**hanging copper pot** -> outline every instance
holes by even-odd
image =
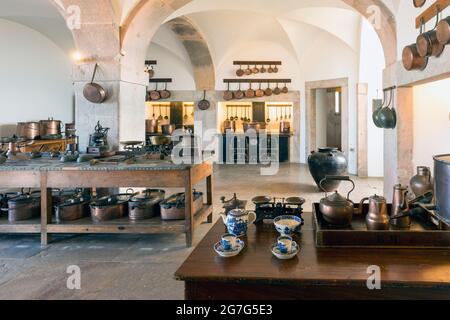
[[[242,65],[239,67],[241,68],[236,71],[236,75],[239,77],[241,77],[245,75],[245,71],[242,69]]]
[[[169,99],[171,96],[171,92],[167,90],[167,83],[165,83],[165,88],[159,92],[160,94],[161,99]]]
[[[245,94],[241,89],[241,85],[239,82],[239,88],[235,93],[235,95],[234,93],[236,99],[243,99],[245,95]]]
[[[423,7],[423,6],[426,2],[426,0],[413,0],[413,3],[414,7],[419,8]]]
[[[287,84],[285,84],[283,88],[282,87],[281,91],[283,94],[287,94],[289,91],[288,86],[287,88]]]
[[[253,69],[252,67],[252,73],[254,74],[258,74],[260,72],[259,68],[255,65]]]
[[[429,57],[433,56],[438,57],[444,50],[444,45],[439,42],[437,38],[437,34],[436,30],[430,30],[432,31],[425,32],[418,36],[416,43],[417,47],[417,51],[421,57]]]
[[[256,97],[263,97],[265,93],[264,94],[264,90],[261,89],[262,85],[260,82],[259,87],[258,91],[257,89],[255,93]]]
[[[428,63],[428,57],[421,57],[419,54],[416,44],[412,44],[408,46],[407,46],[403,49],[402,58],[403,64],[405,69],[409,71],[414,70],[424,70],[426,67]]]
[[[245,75],[250,76],[252,73],[252,69],[250,68],[250,64],[247,69],[245,71]]]
[[[156,85],[155,90],[152,90],[150,93],[150,99],[153,101],[157,101],[161,99],[161,96],[158,90],[158,83],[154,84]]]
[[[233,99],[234,95],[232,91],[230,91],[230,85],[228,82],[228,86],[227,91],[224,92],[224,96],[223,97],[225,101],[229,101]]]
[[[254,98],[255,96],[255,92],[252,88],[252,84],[250,81],[249,85],[249,89],[245,92],[245,97],[248,98]]]
[[[273,92],[271,88],[270,87],[270,83],[268,83],[268,86],[264,92],[265,96],[272,96]]]
[[[275,89],[274,88],[273,92],[275,95],[279,95],[281,94],[281,90],[278,83],[277,84],[277,85]]]
[[[438,41],[443,45],[447,45],[450,44],[450,16],[439,22],[437,27],[436,28],[436,32]]]

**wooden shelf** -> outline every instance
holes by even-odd
[[[437,0],[437,1],[416,18],[415,25],[416,25],[416,29],[419,29],[421,27],[422,23],[424,24],[433,19],[433,18],[436,19],[437,12],[438,8],[441,12],[449,6],[450,6],[450,0]]]
[[[181,233],[186,232],[186,220],[163,221],[160,217],[134,222],[130,220],[126,217],[109,221],[98,223],[93,222],[89,216],[75,221],[67,222],[57,222],[54,220],[52,224],[47,224],[47,232],[55,234],[87,234],[91,233],[110,234],[139,234],[162,233]],[[204,205],[201,211],[194,216],[195,224],[201,224],[212,211],[212,206],[208,205]]]
[[[3,214],[0,217],[0,233],[4,233],[15,234],[21,233],[40,234],[41,232],[41,223],[40,218],[33,219],[11,223],[8,220],[7,214]]]

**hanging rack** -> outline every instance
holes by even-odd
[[[416,18],[415,25],[416,29],[420,29],[422,25],[435,18],[437,10],[441,12],[449,6],[450,6],[450,0],[438,0],[432,5]]]

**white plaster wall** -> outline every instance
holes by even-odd
[[[53,117],[66,123],[74,121],[74,92],[71,78],[72,72],[72,66],[69,57],[54,43],[37,31],[16,23],[0,19],[0,38],[3,44],[0,51],[0,109],[2,115],[0,119],[0,136],[6,136],[15,133],[15,126],[16,122],[47,119],[49,117]]]
[[[318,147],[323,147],[327,146],[327,89],[317,89],[316,92],[316,129],[317,127],[316,136],[316,143]]]
[[[373,99],[382,98],[382,71],[385,67],[385,61],[381,43],[375,31],[365,19],[362,19],[361,31],[359,82],[368,84],[368,119],[367,123],[368,133],[368,176],[380,177],[384,175],[384,138],[383,129],[377,128],[374,124],[372,118],[372,103]]]
[[[433,161],[432,156],[440,154],[450,154],[450,79],[440,81],[419,86],[414,87],[414,139],[413,160],[414,166],[428,166],[433,168]]]

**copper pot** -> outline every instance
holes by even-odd
[[[439,42],[437,38],[437,34],[436,30],[430,30],[432,31],[425,32],[419,35],[416,42],[418,54],[422,57],[438,56],[444,51],[444,45]]]
[[[424,70],[426,67],[428,63],[428,57],[421,57],[419,54],[416,43],[411,45],[407,46],[403,49],[402,57],[403,63],[403,64],[406,70],[410,71],[411,70]]]
[[[166,124],[161,126],[162,132],[164,135],[172,135],[175,130],[176,130],[176,126],[173,124]]]
[[[245,97],[248,98],[254,98],[255,96],[255,92],[252,88],[252,86],[250,82],[250,86],[249,88],[245,93]]]
[[[53,120],[53,118],[49,118],[48,120],[41,120],[40,123],[40,130],[41,136],[48,136],[61,135],[61,121],[57,120]]]
[[[268,86],[264,92],[265,96],[272,96],[273,92],[274,91],[270,88],[270,84],[268,84]]]
[[[147,120],[146,121],[146,133],[153,134],[158,133],[158,120],[156,119],[149,119]]]
[[[257,89],[255,93],[256,97],[263,97],[265,94],[264,90],[262,90],[261,85],[260,83],[260,86],[258,90]]]
[[[39,138],[41,134],[41,126],[39,122],[29,122],[25,123],[19,123],[17,129],[17,134],[19,137],[23,137],[29,140],[34,140]]]
[[[413,4],[416,8],[420,8],[421,7],[426,3],[426,0],[413,0]]]
[[[239,83],[239,87],[238,91],[236,91],[234,95],[236,99],[243,99],[245,97],[245,93],[241,90],[241,86]]]
[[[227,91],[224,92],[224,97],[223,97],[225,101],[229,101],[233,99],[234,95],[232,91],[230,91],[230,86],[228,83],[228,87]]]
[[[442,45],[446,45],[450,44],[450,16],[440,21],[436,29],[437,39]]]

